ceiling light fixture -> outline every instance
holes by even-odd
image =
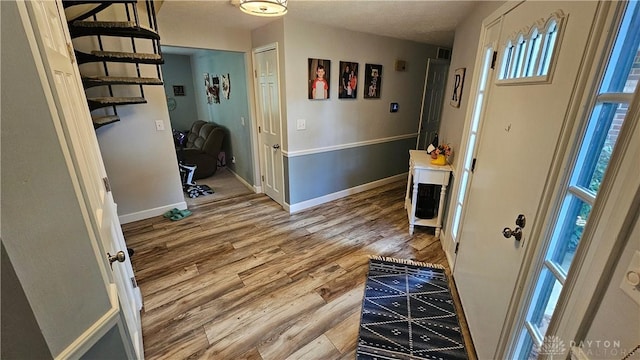
[[[287,0],[240,0],[240,9],[244,12],[251,15],[264,16],[268,17],[281,16],[287,13]]]

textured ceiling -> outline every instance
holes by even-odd
[[[391,1],[369,0],[314,0],[289,0],[289,12],[284,16],[350,30],[381,35],[447,47],[452,47],[455,27],[472,11],[476,1],[447,1],[415,0],[411,1],[399,0]],[[172,16],[184,21],[238,29],[254,29],[272,22],[275,18],[265,18],[248,15],[242,12],[228,0],[191,1],[177,0],[164,0],[159,11],[159,17]]]

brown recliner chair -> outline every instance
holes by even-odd
[[[223,128],[215,124],[206,122],[198,119],[193,125],[187,136],[187,140],[185,148],[178,151],[178,157],[182,164],[192,164],[197,166],[193,176],[194,180],[205,178],[214,174],[217,169],[218,156],[221,150],[224,137],[224,133]]]

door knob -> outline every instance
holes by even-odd
[[[126,258],[125,252],[123,251],[119,251],[114,255],[109,254],[111,253],[107,253],[109,262],[111,267],[112,267],[113,263],[117,261],[120,262],[124,262]]]
[[[279,150],[280,146],[279,144],[275,144],[274,146],[273,144],[273,148],[277,150],[278,148]]]
[[[522,235],[522,229],[519,227],[517,227],[513,230],[507,227],[503,229],[502,233],[505,238],[509,238],[513,236],[517,241],[521,241]]]

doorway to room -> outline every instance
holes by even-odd
[[[428,58],[426,66],[426,71],[421,110],[421,118],[418,130],[418,137],[416,147],[417,150],[426,150],[429,144],[433,142],[439,128],[444,100],[444,95],[447,77],[450,64],[448,60]]]
[[[179,151],[187,146],[187,138],[196,121],[200,120],[212,124],[202,128],[203,138],[189,142],[188,147],[197,147],[211,157],[201,160],[207,163],[200,168],[209,167],[206,172],[195,170],[195,177],[192,182],[187,181],[188,168],[181,171],[186,183],[198,185],[185,188],[185,200],[189,206],[200,204],[253,191],[254,177],[254,159],[251,139],[252,125],[247,84],[246,53],[238,52],[170,46],[162,46],[165,63],[162,67],[165,93],[178,153],[184,155],[183,162],[187,161],[196,162],[187,154],[193,150]],[[219,143],[212,148],[206,141]],[[179,133],[187,134],[181,142]]]

